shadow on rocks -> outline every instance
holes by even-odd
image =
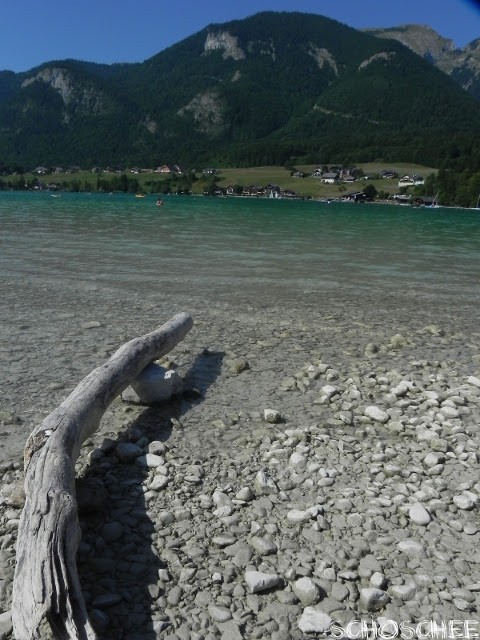
[[[204,350],[183,374],[184,382],[183,394],[161,404],[148,407],[122,405],[123,419],[126,428],[113,439],[106,438],[100,448],[90,454],[89,462],[77,480],[77,496],[82,537],[78,552],[77,567],[90,619],[101,640],[154,640],[164,629],[167,634],[171,623],[162,611],[164,588],[163,578],[168,580],[168,568],[156,543],[159,531],[166,525],[156,513],[169,508],[162,496],[162,488],[173,481],[168,442],[174,430],[181,427],[180,418],[194,405],[202,402],[205,393],[219,375],[224,353]]]

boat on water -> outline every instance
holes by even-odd
[[[135,197],[140,198],[142,198],[147,197],[143,194],[136,194]]]
[[[431,204],[426,206],[425,208],[429,209],[433,209],[440,208],[440,206],[438,203],[439,190],[437,193],[434,198]]]

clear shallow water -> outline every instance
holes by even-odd
[[[59,198],[33,193],[0,193],[0,412],[12,412],[21,418],[20,424],[8,424],[0,435],[0,460],[20,456],[29,431],[59,404],[81,379],[128,339],[149,332],[180,311],[191,312],[196,325],[178,352],[180,364],[187,369],[202,350],[249,358],[254,374],[238,379],[223,372],[190,417],[208,425],[212,415],[222,416],[221,410],[258,411],[276,390],[280,381],[320,353],[336,367],[357,370],[367,343],[387,344],[391,336],[400,333],[412,341],[405,357],[454,363],[468,374],[477,373],[479,334],[478,310],[480,299],[480,217],[477,211],[445,210],[428,211],[393,206],[169,196],[161,209],[153,197],[65,194]],[[301,417],[305,409],[301,396],[294,396],[288,410]],[[428,326],[440,326],[442,333],[429,338]],[[107,411],[106,425],[115,419]]]
[[[264,305],[285,298],[296,304],[307,293],[363,294],[456,301],[480,299],[480,214],[476,211],[441,209],[433,211],[394,206],[220,198],[166,197],[164,207],[156,207],[154,196],[138,200],[134,196],[65,194],[60,199],[38,194],[1,193],[0,198],[0,276],[9,280],[26,282],[37,280],[66,285],[117,288],[147,295],[153,292],[190,294],[202,292],[208,298],[225,300],[233,304],[236,298],[260,299]]]

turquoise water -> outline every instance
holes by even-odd
[[[128,289],[139,293],[157,291],[190,293],[202,291],[204,296],[233,302],[244,295],[267,303],[283,297],[296,304],[308,293],[335,292],[339,294],[381,294],[420,299],[480,300],[480,215],[478,211],[447,209],[430,210],[391,205],[361,205],[336,203],[169,196],[162,207],[157,207],[154,196],[138,199],[133,196],[69,194],[54,199],[47,194],[0,193],[0,275],[8,280],[63,282]]]

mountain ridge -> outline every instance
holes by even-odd
[[[104,164],[113,162],[149,166],[165,163],[281,164],[298,157],[316,162],[330,162],[356,154],[365,156],[357,161],[377,158],[420,161],[433,165],[455,153],[451,144],[462,150],[480,128],[480,104],[460,88],[457,81],[395,39],[358,31],[326,17],[295,12],[262,12],[245,19],[212,24],[141,63],[108,65],[72,60],[47,62],[23,74],[0,73],[0,162],[21,162],[25,164]]]
[[[456,47],[453,40],[442,37],[430,27],[426,25],[405,24],[397,27],[381,28],[370,28],[361,30],[377,37],[397,40],[453,78],[461,86],[478,100],[480,100],[480,38],[474,40],[462,48]]]

